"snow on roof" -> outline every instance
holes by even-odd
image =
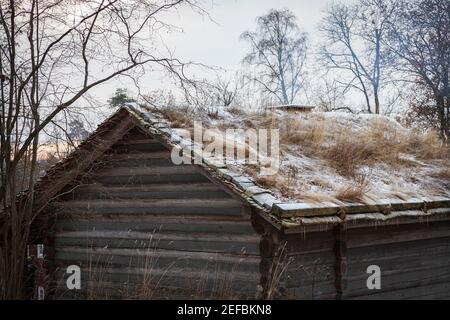
[[[293,115],[283,110],[265,111],[258,113],[248,113],[242,110],[219,107],[198,112],[186,109],[180,109],[178,115],[173,114],[178,109],[156,110],[144,108],[137,105],[129,105],[132,111],[140,114],[144,121],[152,127],[162,131],[174,143],[196,152],[192,140],[180,136],[180,128],[173,128],[173,124],[183,121],[190,123],[201,120],[204,127],[224,132],[228,129],[271,128],[280,130],[281,158],[281,166],[279,172],[271,176],[261,176],[259,169],[240,161],[210,157],[202,160],[207,166],[216,170],[219,175],[233,183],[260,206],[270,211],[282,210],[288,216],[295,217],[297,212],[302,211],[302,216],[322,214],[339,215],[342,208],[355,208],[356,212],[370,212],[376,206],[376,212],[390,213],[390,207],[399,210],[419,209],[423,215],[428,203],[435,203],[435,207],[450,206],[450,179],[447,174],[441,173],[449,168],[449,158],[439,152],[440,146],[431,146],[439,142],[423,137],[402,126],[396,121],[388,117],[377,115],[356,115],[338,112],[326,113],[317,112]],[[336,165],[333,152],[341,152],[339,142],[344,140],[343,147],[358,145],[355,149],[350,148],[349,152],[360,153],[359,148],[369,153],[369,157],[360,163],[351,175],[343,174]],[[241,135],[231,137],[242,148],[248,152],[248,146]],[[171,112],[170,122],[165,116],[165,112]],[[344,154],[352,161],[353,154]],[[378,153],[373,148],[383,148]]]

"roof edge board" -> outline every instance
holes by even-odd
[[[442,197],[425,197],[405,201],[394,199],[371,204],[348,204],[340,205],[336,204],[322,205],[317,205],[302,203],[276,203],[273,205],[271,213],[281,218],[300,217],[340,216],[352,214],[359,214],[378,213],[388,215],[394,212],[398,211],[417,210],[425,212],[431,209],[444,208],[450,208],[450,199]]]

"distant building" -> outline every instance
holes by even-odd
[[[289,112],[302,113],[308,113],[312,112],[315,108],[315,106],[299,105],[291,104],[293,105],[282,105],[272,106],[268,108],[271,109],[275,109],[284,110]]]

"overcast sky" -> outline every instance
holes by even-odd
[[[164,33],[162,37],[167,46],[174,52],[174,56],[184,61],[193,61],[222,68],[231,73],[241,68],[241,60],[248,51],[248,45],[238,39],[240,35],[244,30],[254,30],[256,25],[256,18],[266,13],[271,8],[281,9],[288,8],[297,16],[299,26],[309,34],[310,41],[314,43],[318,41],[317,27],[323,15],[323,11],[331,0],[213,0],[204,0],[204,7],[209,14],[210,18],[198,14],[186,9],[182,9],[172,16],[169,22],[183,29],[178,32]],[[95,95],[101,101],[105,101],[117,87],[127,87],[134,93],[133,84],[124,79],[113,81],[95,91]],[[142,82],[143,90],[147,91],[164,86],[162,80],[147,74]]]
[[[328,0],[277,0],[215,0],[213,4],[208,11],[215,23],[206,18],[202,18],[192,13],[181,16],[180,24],[184,27],[184,33],[175,35],[170,41],[178,55],[194,60],[199,60],[207,64],[216,65],[232,69],[239,67],[240,62],[247,51],[249,47],[238,38],[243,31],[255,29],[257,17],[266,13],[272,8],[281,9],[288,8],[297,16],[299,25],[313,37],[317,26],[321,18],[323,9],[327,6]]]

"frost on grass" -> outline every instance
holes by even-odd
[[[261,175],[260,167],[240,161],[227,160],[228,169],[250,177],[259,185],[270,190],[282,201],[309,202],[313,203],[326,202],[342,203],[349,202],[365,203],[390,199],[406,200],[423,196],[450,196],[450,150],[440,142],[435,133],[431,132],[425,133],[406,128],[393,119],[378,115],[357,115],[346,113],[332,112],[328,113],[316,112],[308,114],[292,113],[281,110],[247,111],[217,107],[198,111],[182,109],[157,110],[172,122],[172,126],[192,129],[193,120],[202,121],[204,128],[213,129],[224,132],[228,129],[279,129],[280,133],[281,167],[277,174],[270,176]],[[255,152],[240,135],[230,138],[236,141],[236,149],[243,149],[246,153]]]

